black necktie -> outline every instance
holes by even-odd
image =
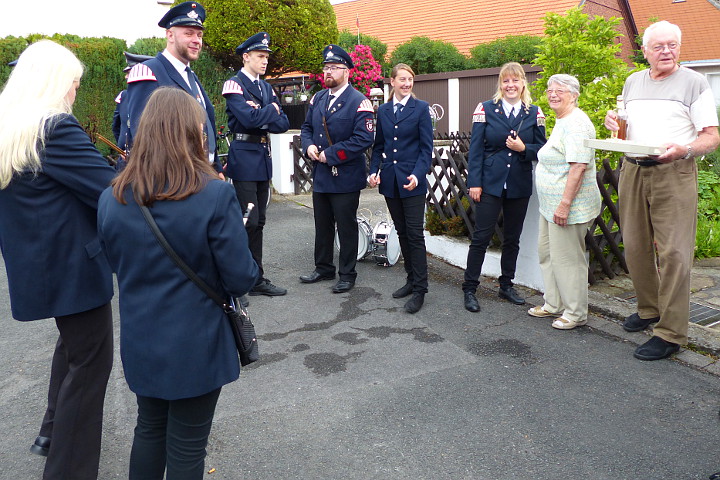
[[[329,111],[331,107],[333,101],[335,97],[335,95],[330,94],[328,98],[328,103],[327,110]]]
[[[205,131],[208,143],[208,152],[214,155],[216,146],[214,131],[212,126],[206,109],[205,108],[206,118],[206,122]],[[189,85],[193,95],[200,104],[204,107],[202,96],[200,94],[195,78],[194,74],[188,65],[185,70],[187,73]]]
[[[256,80],[253,80],[253,82],[258,89],[260,93],[260,97],[262,98],[262,90],[259,84],[259,82],[256,78]]]
[[[403,105],[401,103],[397,103],[395,106],[396,108],[395,113],[396,119],[399,117],[403,109]]]

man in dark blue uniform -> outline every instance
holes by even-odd
[[[348,84],[349,72],[354,67],[351,57],[338,45],[330,45],[323,50],[323,72],[326,89],[316,94],[311,101],[309,110],[301,129],[302,148],[309,158],[315,161],[313,172],[313,199],[315,226],[314,271],[299,278],[302,283],[310,283],[335,279],[335,267],[333,260],[334,231],[337,224],[340,247],[338,271],[339,280],[331,290],[335,293],[346,292],[353,288],[357,274],[355,270],[358,246],[358,230],[356,218],[360,192],[366,186],[367,168],[364,152],[372,145],[374,138],[373,110],[371,102],[363,95]]]
[[[113,116],[112,127],[112,131],[116,140],[118,147],[124,150],[129,150],[129,145],[127,136],[128,130],[128,110],[127,106],[128,102],[123,102],[123,97],[127,90],[122,90],[115,99],[116,107]],[[137,64],[152,59],[152,56],[133,54],[128,52],[124,52],[127,65],[123,70],[127,81],[130,70]]]
[[[194,72],[190,69],[190,62],[198,59],[202,48],[203,25],[206,15],[204,7],[196,2],[184,2],[170,9],[158,23],[160,27],[166,29],[166,49],[150,60],[134,66],[129,73],[127,94],[129,120],[128,137],[128,144],[132,145],[133,138],[137,132],[140,117],[149,97],[154,90],[162,86],[181,88],[198,100],[204,107],[207,114],[205,130],[207,137],[209,156],[217,171],[221,172],[221,166],[215,159],[216,136],[215,115],[213,105]]]
[[[225,174],[232,179],[242,210],[246,211],[248,203],[256,205],[249,216],[246,225],[250,251],[260,270],[260,278],[248,295],[280,296],[287,293],[286,289],[275,286],[265,277],[262,263],[263,241],[263,229],[266,219],[266,210],[272,173],[272,164],[269,146],[268,133],[283,133],[289,129],[289,120],[282,110],[272,87],[259,77],[265,74],[271,49],[269,48],[270,38],[266,32],[260,32],[250,37],[235,50],[243,59],[243,66],[237,75],[225,82],[222,93],[226,100],[228,123],[233,140],[230,147]]]

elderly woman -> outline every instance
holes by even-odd
[[[593,149],[584,146],[584,140],[595,138],[595,129],[587,115],[576,106],[579,93],[579,82],[575,77],[565,74],[557,74],[549,77],[547,91],[548,101],[558,120],[547,142],[538,153],[539,160],[535,179],[540,208],[538,254],[545,287],[544,305],[531,308],[528,312],[533,317],[558,317],[551,326],[558,329],[572,329],[587,323],[588,301],[587,274],[588,265],[585,254],[585,236],[591,223],[600,213],[601,199],[596,179]]]
[[[545,116],[539,107],[532,105],[524,71],[520,64],[511,62],[502,66],[499,74],[496,94],[491,100],[478,104],[473,115],[472,137],[468,159],[468,179],[469,195],[475,203],[475,228],[469,249],[463,285],[464,305],[468,311],[477,312],[481,308],[475,295],[478,285],[486,250],[492,238],[501,210],[503,214],[503,238],[498,296],[520,306],[526,301],[512,288],[524,220],[532,191],[532,162],[537,160],[537,152],[545,143]]]
[[[20,57],[0,96],[0,220],[0,245],[7,272],[12,316],[19,321],[31,321],[54,317],[59,334],[51,366],[48,405],[38,436],[30,451],[47,457],[43,478],[88,480],[97,478],[100,455],[104,398],[113,358],[112,315],[110,301],[113,294],[112,274],[97,237],[96,215],[99,196],[115,175],[71,112],[83,71],[82,63],[68,49],[45,39],[28,47]]]

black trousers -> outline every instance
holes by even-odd
[[[506,198],[506,190],[500,198],[483,192],[480,201],[475,203],[475,229],[472,236],[472,241],[468,252],[467,265],[462,286],[464,292],[475,292],[479,284],[479,279],[487,247],[492,238],[501,210],[503,214],[503,233],[504,237],[502,245],[500,286],[504,288],[511,287],[515,273],[517,259],[519,251],[519,243],[523,225],[529,202],[529,198]]]
[[[216,406],[221,390],[219,388],[201,396],[175,400],[167,400],[137,395],[138,413],[130,459],[129,480],[163,480],[167,468],[166,480],[203,480],[206,449]]]
[[[109,304],[78,314],[56,317],[56,325],[60,334],[56,346],[52,362],[48,395],[48,405],[39,434],[52,439],[43,475],[43,480],[97,480],[100,456],[104,398],[113,360],[112,308]]]
[[[354,282],[357,276],[356,267],[358,247],[358,240],[357,211],[359,203],[360,191],[347,193],[323,193],[313,192],[313,200],[315,231],[315,240],[314,255],[316,271],[323,275],[335,275],[335,266],[333,262],[335,228],[337,224],[340,246],[338,271],[340,280]]]
[[[253,203],[255,206],[249,217],[245,226],[248,237],[248,244],[252,255],[260,270],[260,277],[258,280],[258,284],[265,280],[262,261],[263,251],[263,230],[266,220],[266,212],[270,185],[269,181],[233,181],[237,197],[240,203],[242,211],[245,212],[249,203]]]
[[[385,197],[385,199],[398,235],[408,283],[413,284],[413,293],[427,293],[428,289],[427,257],[423,231],[425,199],[425,195],[418,195],[410,197],[400,198]]]

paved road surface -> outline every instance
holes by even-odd
[[[527,317],[525,308],[499,301],[492,292],[481,292],[482,311],[475,315],[462,309],[461,271],[431,258],[431,290],[421,312],[413,316],[402,311],[403,301],[392,299],[389,293],[403,284],[402,265],[384,269],[367,260],[360,263],[357,287],[348,294],[331,294],[329,282],[303,286],[296,278],[312,269],[312,210],[280,197],[271,205],[266,233],[266,272],[275,283],[290,290],[284,298],[251,297],[251,310],[259,333],[263,359],[222,391],[205,466],[217,469],[206,479],[509,479],[557,480],[586,478],[615,480],[654,479],[703,479],[720,468],[720,379],[675,361],[641,362],[632,358],[633,345],[586,326],[574,331],[555,331],[548,321]],[[11,320],[4,272],[0,277],[0,479],[41,479],[43,459],[27,453],[44,411],[49,362],[56,334],[52,321],[22,323]],[[134,398],[124,382],[118,353],[106,400],[105,429],[99,479],[125,478],[135,416]]]

